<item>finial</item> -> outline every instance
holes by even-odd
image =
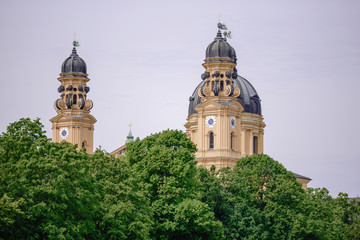
[[[79,47],[80,45],[78,41],[76,41],[76,32],[74,32],[74,37],[73,46],[75,47]]]
[[[217,25],[220,31],[221,30],[228,30],[225,24],[223,24],[219,22]]]
[[[231,31],[228,31],[228,30],[225,24],[223,24],[219,22],[218,25],[217,24],[219,31],[218,29],[217,37],[221,37],[222,36],[221,34],[221,30],[223,30],[223,34],[225,38],[226,41],[226,38],[230,38],[231,40]]]
[[[132,123],[131,125],[131,123],[127,126],[129,126],[129,131],[131,132]]]

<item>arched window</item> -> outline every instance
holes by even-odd
[[[85,141],[83,141],[82,144],[82,148],[83,148],[87,146],[87,142]]]
[[[258,138],[259,137],[255,136],[253,138],[253,152],[254,154],[258,154]]]
[[[212,132],[210,132],[209,137],[209,149],[213,149],[214,147],[214,133]]]
[[[231,134],[230,144],[231,150],[234,150],[235,142],[235,135],[233,131]]]
[[[220,81],[220,90],[223,91],[224,91],[224,82],[222,81]]]
[[[73,104],[76,104],[77,102],[77,96],[78,95],[74,94],[73,99]]]

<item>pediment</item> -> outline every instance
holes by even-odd
[[[199,104],[195,109],[198,112],[208,111],[217,110],[226,109],[240,113],[244,111],[244,109],[240,103],[236,101],[226,102],[217,102],[209,100]]]
[[[216,110],[221,109],[222,105],[220,103],[209,100],[206,101],[201,103],[197,106],[195,108],[196,111],[199,112],[207,111],[212,110]]]
[[[61,113],[51,119],[49,120],[53,123],[57,122],[70,121],[75,121],[79,120],[79,119],[88,121],[93,124],[98,121],[96,119],[95,117],[94,117],[90,114],[76,115],[72,116],[68,114],[64,113]]]
[[[54,123],[54,122],[58,122],[66,120],[70,120],[71,118],[70,116],[66,116],[68,115],[61,113],[63,114],[59,114],[51,119],[49,120]]]

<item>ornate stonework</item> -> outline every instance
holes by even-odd
[[[262,116],[258,114],[244,111],[244,107],[240,104],[239,99],[241,94],[236,66],[236,55],[235,51],[226,40],[219,31],[215,39],[208,47],[206,51],[206,57],[204,65],[205,71],[201,76],[203,80],[198,88],[196,97],[200,99],[200,103],[195,106],[195,111],[190,111],[185,125],[187,134],[197,146],[198,150],[196,154],[196,159],[199,164],[209,168],[214,165],[217,169],[225,167],[233,167],[239,158],[257,153],[263,153],[263,138],[265,125]],[[194,97],[190,97],[190,101],[194,101]]]
[[[90,81],[86,72],[86,64],[77,54],[74,46],[71,56],[64,61],[62,68],[62,72],[58,79],[61,84],[58,89],[61,97],[54,102],[54,107],[58,115],[51,119],[52,125],[53,136],[52,138],[53,142],[69,142],[73,144],[77,144],[78,149],[85,147],[88,153],[93,153],[93,134],[95,121],[97,120],[89,113],[93,106],[93,102],[86,97],[90,89],[87,85],[87,82]]]
[[[218,169],[225,167],[234,167],[238,159],[247,156],[264,152],[264,130],[265,126],[264,119],[261,113],[261,108],[260,99],[254,87],[244,78],[238,75],[236,67],[236,53],[219,30],[215,39],[206,49],[206,58],[203,64],[205,71],[201,76],[202,80],[190,98],[189,113],[185,125],[187,136],[197,145],[196,161],[207,168],[214,166]],[[294,173],[297,181],[301,183],[303,188],[307,189],[307,184],[312,179]]]

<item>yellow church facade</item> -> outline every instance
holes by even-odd
[[[209,168],[214,165],[217,169],[225,167],[233,167],[238,159],[247,156],[258,153],[263,153],[264,123],[261,113],[260,99],[252,85],[245,79],[238,75],[236,67],[237,63],[236,52],[219,30],[214,40],[207,48],[205,62],[202,64],[206,71],[201,75],[202,81],[195,90],[190,98],[188,118],[185,124],[187,136],[197,145],[196,159],[199,164]]]
[[[194,91],[189,100],[189,108],[185,126],[187,136],[197,145],[197,151],[195,155],[197,163],[208,168],[213,166],[217,169],[225,167],[234,167],[238,159],[247,156],[264,152],[264,131],[265,125],[261,110],[261,100],[255,89],[249,81],[237,74],[237,59],[235,49],[230,45],[220,29],[219,29],[214,40],[207,47],[203,66],[205,70],[201,77],[201,81]],[[77,145],[78,149],[85,148],[88,153],[93,153],[94,126],[96,119],[89,113],[94,104],[86,97],[90,89],[87,85],[89,81],[86,64],[84,60],[78,56],[75,46],[70,56],[63,62],[59,79],[60,84],[58,91],[61,97],[55,101],[54,105],[57,115],[51,119],[53,136],[53,142],[69,142]],[[126,143],[133,141],[131,128],[125,144],[109,153],[117,157],[126,153]],[[294,173],[297,180],[306,189],[308,183],[311,179]]]
[[[97,120],[89,113],[93,106],[93,102],[86,97],[90,89],[87,84],[90,80],[87,73],[87,67],[85,61],[78,56],[75,46],[74,47],[71,54],[62,64],[60,76],[58,80],[60,84],[58,91],[61,97],[54,102],[54,107],[57,113],[57,115],[50,120],[52,123],[53,142],[69,142],[73,144],[77,144],[77,149],[85,148],[88,153],[93,153],[93,141],[94,125]]]

